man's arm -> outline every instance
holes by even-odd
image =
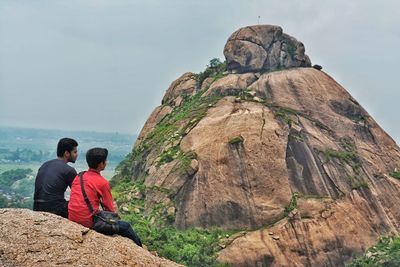
[[[69,186],[71,189],[72,183],[77,175],[77,173],[75,169],[73,169],[68,173],[66,181],[68,186]]]
[[[101,200],[103,207],[105,210],[115,212],[115,209],[111,193],[111,190],[108,182],[106,180],[105,183],[101,186],[100,191]]]

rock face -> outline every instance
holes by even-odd
[[[167,260],[160,258],[154,256],[147,251],[137,246],[131,240],[118,236],[111,237],[103,235],[61,217],[49,213],[39,212],[23,209],[0,209],[0,226],[1,230],[0,243],[0,266],[7,266],[124,266],[181,266]]]
[[[266,25],[257,25],[242,28],[233,33],[228,40],[224,49],[224,54],[226,58],[229,70],[240,73],[247,72],[267,71],[295,67],[311,67],[311,61],[305,53],[305,49],[303,44],[292,37],[283,33],[282,28],[278,26]]]
[[[196,92],[178,107],[174,103],[179,96],[168,93],[167,99],[148,120],[134,149],[130,176],[134,180],[143,180],[147,188],[145,200],[148,209],[160,202],[174,206],[176,228],[217,227],[227,229],[247,229],[247,234],[239,236],[220,251],[218,260],[237,266],[341,266],[373,244],[378,236],[398,233],[400,216],[400,181],[389,175],[400,166],[400,151],[397,145],[347,91],[324,72],[313,68],[304,68],[311,65],[302,44],[282,33],[280,26],[252,26],[238,30],[229,38],[225,51],[229,68],[238,72],[206,80],[191,91]],[[288,39],[296,46],[296,54],[290,58],[282,56],[288,51]],[[272,72],[264,71],[278,68],[290,68]]]

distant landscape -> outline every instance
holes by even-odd
[[[108,164],[106,169],[102,173],[107,179],[111,179],[117,166],[131,150],[134,142],[137,136],[128,134],[82,131],[74,131],[20,128],[0,127],[0,208],[9,207],[21,207],[32,208],[32,196],[34,188],[34,181],[38,168],[46,161],[56,157],[56,149],[57,143],[60,138],[67,137],[74,138],[78,143],[78,159],[75,164],[70,164],[79,172],[87,169],[87,165],[85,159],[85,154],[88,149],[94,147],[106,147],[109,151]]]

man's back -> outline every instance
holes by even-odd
[[[83,178],[85,192],[94,210],[95,211],[99,210],[100,202],[102,203],[104,210],[115,212],[111,191],[108,181],[100,175],[100,173],[93,169],[89,169],[88,171],[84,173]],[[93,225],[93,221],[92,216],[84,199],[82,192],[79,174],[73,182],[71,188],[70,202],[68,207],[70,220],[81,224],[86,227],[91,228]]]
[[[75,170],[64,161],[60,159],[54,159],[43,164],[38,171],[35,182],[34,205],[34,210],[39,211],[45,211],[57,214],[66,217],[68,216],[66,212],[66,207],[68,203],[64,198],[64,193],[69,185],[70,187],[73,180],[77,174]]]

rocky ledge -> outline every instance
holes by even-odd
[[[96,266],[181,266],[168,260],[154,256],[148,251],[137,246],[129,239],[119,236],[105,236],[61,217],[49,213],[41,212],[36,212],[25,209],[0,209],[0,226],[1,230],[0,243],[0,266]]]

